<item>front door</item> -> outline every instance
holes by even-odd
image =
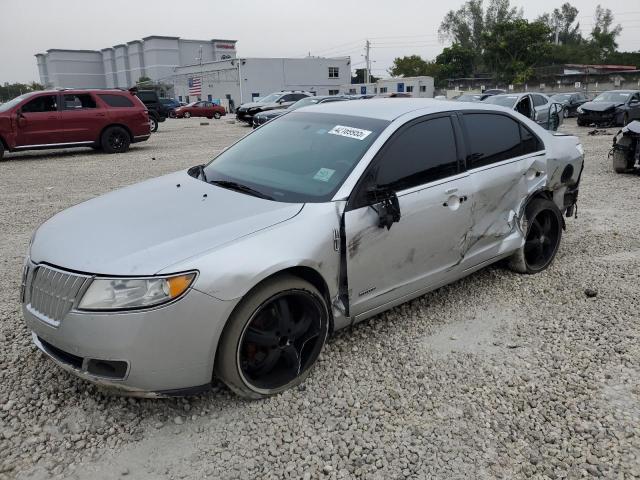
[[[50,144],[61,143],[59,139],[59,129],[58,96],[54,94],[48,95],[40,95],[30,100],[21,106],[17,113],[16,146],[20,147],[25,146],[46,145]]]
[[[359,315],[441,282],[454,274],[461,259],[461,245],[470,226],[469,192],[470,182],[466,174],[460,172],[460,161],[452,119],[447,115],[417,120],[401,128],[375,158],[354,192],[345,214],[346,256],[350,311],[351,315]],[[397,193],[401,218],[388,229],[379,227],[380,204],[370,199],[367,192],[375,188],[389,189]]]
[[[98,141],[102,127],[106,124],[106,112],[104,108],[99,108],[95,100],[91,94],[87,93],[80,94],[62,94],[62,108],[60,114],[61,142],[69,143],[86,142],[94,142]]]

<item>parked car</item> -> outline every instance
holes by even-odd
[[[485,97],[481,94],[462,94],[454,99],[455,101],[474,102],[478,102],[482,101]]]
[[[144,104],[148,109],[151,128],[151,132],[156,132],[158,128],[159,123],[164,122],[169,115],[169,110],[162,104],[155,90],[139,90],[135,87],[129,90],[134,93]]]
[[[253,127],[256,128],[261,125],[274,118],[276,118],[281,115],[298,109],[299,108],[316,104],[320,104],[330,102],[351,100],[346,96],[341,96],[334,95],[330,96],[318,96],[306,97],[298,101],[286,109],[279,109],[264,111],[253,116]]]
[[[241,104],[236,110],[236,119],[252,124],[253,116],[258,113],[270,110],[287,108],[297,101],[313,95],[309,92],[297,91],[283,91],[273,93],[257,101]]]
[[[616,173],[630,173],[640,171],[640,121],[633,121],[624,127],[614,136],[612,148],[610,154],[613,164],[613,168]]]
[[[577,115],[577,108],[579,107],[588,101],[587,96],[581,92],[568,92],[566,93],[558,93],[551,96],[551,100],[560,104],[563,106],[562,114],[564,118],[572,117]]]
[[[640,119],[640,91],[636,90],[614,90],[602,93],[589,102],[585,103],[577,109],[578,114],[577,123],[580,126],[586,126],[594,124],[598,126],[613,126],[617,125],[626,126],[630,121]]]
[[[367,101],[335,102],[299,109],[265,124],[223,151],[209,163],[154,179],[83,202],[50,218],[36,230],[28,250],[22,282],[22,311],[36,346],[59,365],[85,379],[140,395],[175,395],[206,390],[214,375],[243,397],[258,398],[276,394],[303,381],[320,354],[328,335],[506,258],[514,271],[534,275],[550,266],[560,245],[565,216],[574,213],[583,163],[583,150],[576,136],[553,135],[511,110],[492,105],[424,99],[376,99]]]
[[[529,118],[548,130],[557,130],[562,121],[562,105],[553,101],[545,95],[540,93],[515,93],[513,94],[498,94],[487,97],[484,101],[485,103],[503,106],[514,110]]]
[[[147,109],[140,100],[129,92],[120,90],[82,90],[63,89],[57,90],[33,92],[22,95],[0,106],[0,161],[5,151],[11,152],[38,149],[84,147],[100,148],[108,153],[119,153],[127,151],[130,144],[147,140],[150,135],[150,124]]]
[[[219,119],[226,114],[226,109],[222,106],[213,103],[208,101],[196,101],[198,102],[193,102],[185,106],[180,106],[174,110],[176,118],[205,117],[209,119],[216,118],[214,119]]]
[[[170,98],[159,98],[161,104],[162,104],[166,111],[168,117],[173,118],[175,117],[175,109],[181,106],[180,102],[174,99]]]

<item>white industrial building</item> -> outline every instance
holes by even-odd
[[[412,97],[427,98],[433,98],[435,94],[433,77],[425,76],[419,76],[417,77],[398,77],[381,79],[374,83],[346,84],[341,87],[341,93],[361,95],[369,95],[373,94],[378,95],[396,93],[409,93]]]
[[[237,106],[276,91],[287,90],[303,90],[319,95],[336,95],[340,93],[341,87],[351,79],[350,57],[325,58],[319,57],[305,57],[303,58],[237,58],[179,67],[174,70],[172,79],[163,81],[173,85],[173,96],[180,101],[188,102],[200,99],[213,101],[229,108],[230,105]],[[194,95],[189,88],[189,80],[201,78],[201,95]]]
[[[207,40],[193,40],[163,36],[150,36],[139,40],[135,40],[99,50],[83,50],[51,49],[36,55],[41,83],[47,87],[60,88],[64,87],[75,88],[130,88],[143,76],[155,81],[160,81],[173,75],[175,68],[196,63],[218,61],[236,57],[236,40],[211,39]]]

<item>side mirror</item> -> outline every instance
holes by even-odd
[[[396,194],[392,189],[376,186],[367,189],[367,199],[370,203],[372,209],[378,213],[378,227],[383,228],[390,229],[393,223],[399,222],[401,217],[399,202]]]

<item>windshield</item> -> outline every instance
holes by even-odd
[[[632,93],[626,92],[604,92],[596,97],[592,102],[608,102],[621,103],[625,103]]]
[[[320,99],[312,97],[307,97],[298,101],[289,107],[289,110],[293,110],[306,106],[319,103]]]
[[[281,94],[277,93],[273,93],[259,100],[256,101],[259,103],[272,103],[278,100],[281,96]]]
[[[256,130],[223,152],[204,168],[207,181],[229,181],[239,183],[281,202],[325,202],[330,200],[373,142],[389,123],[382,120],[351,116],[308,112],[293,112],[277,118]]]
[[[570,100],[572,95],[570,94],[556,94],[551,97],[553,100],[561,102],[568,101]]]
[[[28,93],[21,95],[7,102],[0,105],[0,112],[4,112],[9,110],[20,103],[21,102],[32,95],[34,94],[32,93]]]
[[[486,103],[498,105],[506,107],[513,108],[515,104],[519,97],[520,96],[514,95],[494,95],[496,96],[491,96],[484,100]]]

